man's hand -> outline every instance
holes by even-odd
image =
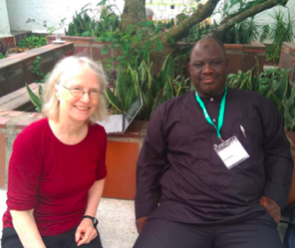
[[[91,242],[93,239],[97,237],[97,231],[94,226],[92,220],[87,218],[83,218],[76,231],[75,236],[75,240],[77,244],[77,246],[79,246],[83,244],[87,244]]]
[[[277,224],[278,225],[280,221],[281,217],[281,209],[275,201],[270,198],[266,196],[261,196],[259,200],[260,205],[264,207],[269,215],[271,215]]]
[[[148,217],[146,216],[144,217],[138,218],[136,221],[136,225],[138,233],[140,234],[144,227],[146,223],[146,221]]]

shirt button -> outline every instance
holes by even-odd
[[[214,98],[210,98],[210,101],[213,102],[214,100]]]
[[[213,119],[213,122],[216,122],[216,119]]]

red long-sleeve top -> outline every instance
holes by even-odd
[[[88,191],[95,181],[106,177],[106,134],[104,128],[98,125],[89,125],[88,134],[82,141],[74,145],[67,145],[58,140],[51,130],[47,119],[42,119],[30,125],[21,132],[17,137],[14,143],[9,165],[8,180],[7,203],[8,208],[3,217],[3,227],[13,227],[11,215],[9,210],[25,210],[34,209],[34,217],[41,236],[52,236],[64,233],[76,226],[81,220],[86,207]]]

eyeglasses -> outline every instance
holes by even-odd
[[[85,91],[84,89],[77,87],[73,88],[69,88],[65,86],[62,87],[68,90],[69,90],[72,95],[73,96],[77,98],[79,98],[83,97],[84,93],[87,93],[91,99],[95,100],[99,98],[99,96],[100,92],[96,90]]]

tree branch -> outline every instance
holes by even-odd
[[[211,32],[207,34],[207,37],[212,37],[222,39],[223,34],[228,31],[231,27],[240,22],[243,21],[249,17],[254,16],[259,13],[263,11],[271,8],[277,5],[278,4],[287,5],[285,4],[289,1],[287,0],[268,0],[253,6],[246,10],[245,11],[236,13],[236,15],[232,14],[230,18],[225,18],[216,29]]]
[[[197,9],[195,10],[193,14],[184,20],[177,26],[172,28],[168,31],[169,35],[177,41],[181,40],[184,37],[188,34],[190,28],[196,24],[201,22],[207,18],[211,16],[216,6],[220,0],[207,0],[209,1],[205,4],[199,4]]]

